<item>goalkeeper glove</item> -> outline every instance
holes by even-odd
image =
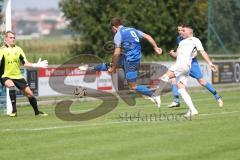
[[[46,60],[41,61],[41,59],[40,57],[37,63],[33,63],[32,66],[35,68],[47,68],[48,64],[48,61]]]

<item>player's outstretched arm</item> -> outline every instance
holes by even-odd
[[[145,39],[151,44],[154,50],[157,54],[162,54],[162,49],[158,47],[154,39],[149,35],[148,34],[144,34],[143,37]]]
[[[205,61],[208,63],[211,68],[212,71],[215,72],[217,71],[217,66],[213,64],[208,55],[206,51],[202,50],[200,50],[200,52]]]
[[[121,48],[120,47],[116,47],[114,50],[113,58],[113,62],[112,67],[107,70],[111,73],[113,72],[114,74],[116,71],[117,66],[120,53],[121,53]]]
[[[31,68],[47,68],[48,66],[48,62],[49,61],[45,60],[42,61],[40,57],[37,63],[35,63],[25,62],[24,65],[24,67]]]

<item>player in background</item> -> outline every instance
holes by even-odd
[[[12,105],[12,113],[9,115],[12,117],[16,117],[17,115],[16,100],[16,95],[15,86],[22,91],[27,97],[34,110],[36,116],[38,115],[43,116],[47,116],[47,114],[43,112],[39,111],[36,98],[34,96],[31,90],[26,81],[22,75],[20,69],[21,63],[24,67],[31,68],[45,68],[49,65],[47,60],[41,61],[41,59],[36,63],[32,63],[28,62],[25,55],[23,51],[19,46],[15,45],[15,33],[11,31],[7,31],[5,35],[5,44],[0,50],[0,59],[1,79],[1,83],[8,88],[9,88],[9,95]]]
[[[151,100],[156,103],[157,107],[159,108],[161,104],[160,96],[159,95],[155,95],[147,86],[142,85],[138,85],[136,82],[138,76],[138,72],[140,67],[141,59],[142,54],[141,51],[140,39],[144,39],[148,41],[152,46],[154,50],[157,54],[162,54],[162,49],[158,47],[156,43],[153,38],[149,35],[144,33],[141,31],[134,28],[128,27],[123,26],[122,22],[120,19],[116,18],[112,18],[111,21],[112,32],[115,33],[114,37],[114,41],[115,47],[113,57],[113,63],[111,68],[109,68],[109,72],[111,73],[115,73],[116,71],[120,53],[121,53],[121,48],[124,49],[125,54],[124,61],[124,65],[125,77],[128,83],[129,87],[131,91],[136,91],[143,95],[150,97]]]
[[[187,80],[187,78],[190,72],[192,63],[192,59],[195,55],[197,50],[198,51],[199,51],[207,62],[211,68],[211,70],[215,72],[217,71],[217,67],[212,63],[204,49],[201,42],[198,38],[194,37],[193,36],[193,31],[192,26],[188,26],[186,25],[180,33],[183,39],[179,44],[176,53],[172,50],[170,53],[170,55],[176,58],[176,62],[171,68],[170,66],[169,70],[159,79],[165,82],[169,82],[169,79],[174,78],[176,78],[176,82],[178,87],[178,91],[187,105],[189,109],[185,115],[187,117],[193,116],[198,114],[197,110],[193,104],[191,98],[186,90]]]
[[[170,79],[172,86],[172,94],[174,98],[172,103],[169,105],[167,106],[171,108],[174,107],[179,107],[180,105],[180,101],[179,97],[178,88],[176,82],[176,78],[171,78],[173,79]],[[183,29],[184,24],[183,23],[179,23],[177,27],[178,31],[177,42],[178,45],[182,39],[183,40],[182,36],[180,36],[181,33]]]
[[[213,94],[220,107],[223,107],[223,102],[221,97],[217,92],[215,88],[208,82],[204,79],[197,59],[197,53],[194,58],[193,56],[190,72],[189,75],[193,78],[195,78],[201,86],[205,87],[210,92]],[[171,78],[172,86],[172,90],[174,98],[173,102],[169,105],[168,105],[170,108],[175,107],[179,107],[180,105],[179,96],[176,84],[176,80],[174,77],[172,80]],[[178,34],[177,40],[178,44],[183,40],[181,33],[183,29],[184,24],[183,23],[179,23],[178,27],[177,25],[178,32],[179,36]],[[207,59],[209,59],[208,55],[204,50],[200,51],[200,52],[203,58],[206,59],[205,57],[207,57]],[[170,53],[175,51],[171,50]]]

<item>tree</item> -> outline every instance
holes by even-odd
[[[103,58],[113,54],[104,49],[107,43],[113,39],[113,35],[111,34],[110,21],[111,17],[118,17],[122,18],[126,26],[132,26],[145,32],[154,37],[159,46],[166,50],[171,49],[176,46],[176,38],[177,34],[176,27],[177,23],[182,19],[193,24],[197,27],[197,33],[206,33],[207,27],[207,0],[186,0],[182,1],[168,0],[62,0],[59,5],[64,14],[65,18],[70,22],[68,27],[74,32],[75,45],[73,48],[73,52],[77,54],[88,53],[94,54]],[[143,54],[151,54],[153,51],[150,45],[143,41]]]

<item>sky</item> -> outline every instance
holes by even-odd
[[[26,10],[24,9],[29,8],[44,9],[53,8],[57,9],[58,7],[58,2],[61,0],[13,0],[11,1],[12,5],[12,9],[15,10]]]

